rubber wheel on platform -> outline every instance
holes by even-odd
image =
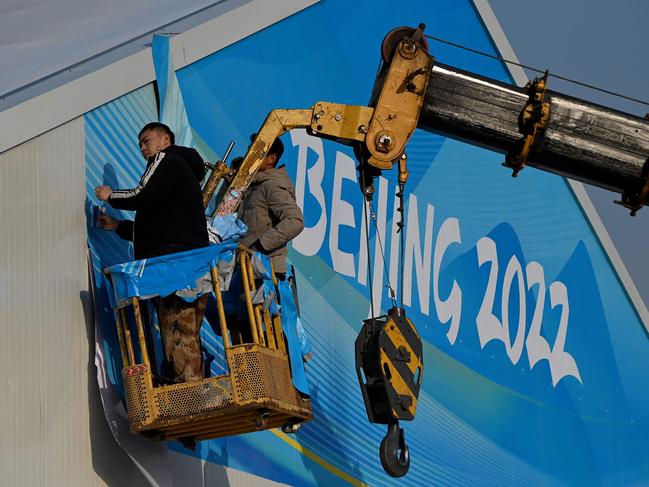
[[[293,434],[297,432],[301,427],[303,423],[286,423],[281,426],[282,431],[287,434]]]

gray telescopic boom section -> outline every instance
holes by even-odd
[[[640,193],[645,184],[649,153],[649,120],[547,90],[543,101],[551,103],[551,115],[543,136],[536,142],[527,162],[531,166],[613,191],[632,195]],[[525,89],[437,63],[432,68],[417,128],[458,139],[502,153],[517,152],[523,137],[519,129],[519,118],[529,98]]]

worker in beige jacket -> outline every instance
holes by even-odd
[[[280,280],[285,278],[287,268],[286,263],[287,243],[301,233],[304,227],[304,217],[296,202],[294,186],[287,173],[284,166],[277,167],[284,150],[283,144],[278,137],[271,146],[263,160],[259,169],[244,197],[239,212],[239,217],[248,227],[248,234],[239,242],[253,250],[259,251],[269,256],[275,273]]]

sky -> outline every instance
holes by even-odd
[[[553,73],[649,102],[649,31],[646,26],[649,19],[649,0],[546,0],[542,3],[520,0],[488,0],[520,63],[548,70]],[[649,207],[645,207],[634,217],[629,217],[629,211],[613,203],[620,195],[589,186],[587,190],[625,264],[645,302],[649,304]],[[639,116],[649,113],[649,106],[635,103],[557,80],[551,79],[548,89],[575,96]],[[533,78],[536,73],[528,73],[528,77]]]

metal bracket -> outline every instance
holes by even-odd
[[[549,123],[551,112],[550,102],[544,102],[547,86],[548,71],[546,71],[543,77],[535,79],[527,84],[529,98],[519,117],[519,130],[524,137],[520,142],[521,149],[517,152],[513,151],[507,154],[504,166],[513,169],[512,177],[516,177],[520,171],[524,168],[529,157],[538,142],[542,138]]]
[[[320,101],[313,106],[313,115],[309,130],[312,135],[316,135],[322,138],[332,139],[344,144],[348,144],[354,141],[362,142],[365,141],[370,121],[374,112],[373,108],[362,106],[349,105]]]
[[[401,156],[410,137],[416,128],[431,70],[433,59],[427,52],[423,39],[424,24],[420,24],[413,34],[402,38],[394,52],[387,75],[382,86],[367,133],[366,143],[369,154],[367,162],[371,165],[380,169],[391,169],[394,163]]]
[[[630,190],[625,191],[621,200],[614,200],[614,203],[622,206],[630,210],[630,216],[636,216],[637,213],[645,204],[649,195],[649,157],[643,165],[641,177],[642,185],[640,191]]]

